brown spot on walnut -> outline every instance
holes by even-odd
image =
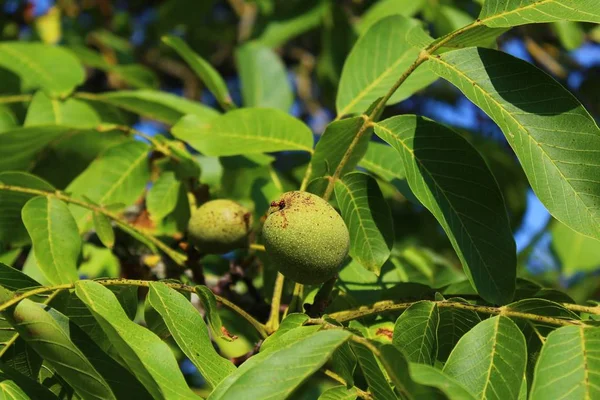
[[[393,335],[393,331],[389,329],[385,328],[380,328],[376,331],[376,335],[379,336],[383,336],[389,339],[390,340],[392,340]]]

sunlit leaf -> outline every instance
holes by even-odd
[[[78,59],[69,51],[60,47],[38,43],[16,42],[2,42],[0,46],[0,67],[7,69],[20,77],[22,89],[27,90],[42,88],[49,94],[53,96],[66,96],[77,86],[81,85],[85,78],[84,70]]]
[[[592,399],[600,397],[600,328],[593,328],[581,326],[571,326],[560,328],[549,335],[538,359],[530,396],[531,400],[539,400],[551,398]]]
[[[435,72],[455,85],[471,100],[483,110],[499,125],[520,161],[534,190],[541,201],[555,218],[582,234],[600,239],[600,174],[600,166],[597,162],[600,151],[600,130],[593,119],[575,97],[550,77],[529,63],[495,50],[471,48],[444,53],[440,56],[431,58],[430,68]]]
[[[353,48],[344,65],[336,101],[337,113],[341,115],[364,112],[376,99],[383,96],[417,57],[420,51],[418,45],[426,44],[422,38],[427,36],[422,30],[418,22],[401,16],[396,15],[381,20],[371,27],[368,32],[361,36]],[[386,104],[394,104],[404,99],[433,82],[437,78],[426,68],[419,68],[408,78]]]
[[[476,398],[464,387],[462,385],[439,369],[433,367],[425,364],[411,363],[410,366],[410,372],[411,378],[415,380],[419,384],[432,386],[437,388],[443,392],[447,396],[449,400],[475,400]]]
[[[22,209],[22,216],[24,224],[31,238],[36,259],[43,274],[50,283],[55,284],[72,283],[78,279],[77,270],[77,262],[81,249],[81,240],[76,223],[67,205],[60,200],[52,196],[38,196],[28,201]]]
[[[101,121],[94,108],[81,100],[73,98],[62,100],[50,97],[44,91],[39,91],[34,95],[27,111],[27,115],[23,126],[55,125],[60,125],[78,128],[94,128],[100,125]]]
[[[368,170],[389,182],[395,179],[405,179],[406,175],[404,168],[404,165],[396,150],[392,147],[378,142],[370,141],[364,157],[359,161],[358,165]]]
[[[123,203],[127,205],[134,203],[142,193],[149,178],[148,145],[135,141],[117,145],[109,148],[104,152],[82,173],[67,187],[66,191],[77,197],[85,196],[98,204],[103,205],[118,203]],[[76,206],[70,207],[81,231],[87,230],[90,226],[92,218],[92,211]]]
[[[333,175],[340,164],[358,132],[364,123],[363,119],[359,117],[354,117],[330,123],[317,143],[310,165],[310,174],[309,181],[324,176]],[[372,128],[367,128],[368,130],[354,146],[351,152],[347,158],[341,172],[341,176],[354,169],[367,150],[372,133]]]
[[[108,289],[93,281],[77,281],[76,286],[76,293],[92,313],[98,323],[114,345],[123,361],[154,398],[175,399],[194,399],[198,398],[188,387],[171,350],[160,338],[145,328],[131,321],[126,315],[114,294]]]
[[[168,93],[155,90],[136,90],[134,91],[119,91],[100,94],[86,95],[85,98],[95,102],[101,102],[109,104],[139,115],[173,125],[181,118],[188,114],[194,115],[201,120],[206,122],[219,115],[217,111],[209,107],[173,94]]]
[[[232,106],[233,102],[224,81],[217,71],[205,60],[197,54],[181,39],[175,36],[166,36],[162,38],[163,42],[175,50],[188,64],[212,93],[220,104],[225,105]]]
[[[149,297],[149,303],[161,316],[175,340],[181,349],[199,370],[212,387],[216,386],[231,373],[236,370],[235,366],[229,361],[217,354],[212,345],[206,325],[198,311],[183,295],[161,283],[151,283]]]
[[[560,263],[562,272],[567,275],[571,275],[580,272],[592,272],[600,267],[600,241],[587,237],[576,232],[565,225],[555,221],[551,227],[552,239],[552,247]],[[0,180],[2,179],[0,174]]]
[[[318,400],[355,400],[357,397],[357,392],[356,388],[352,388],[348,389],[343,386],[338,386],[329,389],[324,392],[319,396]]]
[[[232,111],[213,119],[209,123],[199,120],[196,116],[189,115],[183,118],[173,127],[172,132],[175,137],[188,143],[197,150],[208,156],[224,156],[293,150],[299,150],[312,152],[313,138],[310,129],[300,121],[279,110],[255,108],[246,108]]]
[[[440,319],[440,314],[438,308],[434,302],[426,301],[422,301],[414,304],[404,311],[396,321],[394,328],[393,343],[395,346],[401,349],[407,354],[409,361],[425,364],[433,365],[436,359],[438,348],[438,327]]]
[[[162,173],[149,191],[146,200],[146,205],[150,214],[155,221],[159,221],[171,212],[176,207],[182,182],[177,179],[174,172],[168,171]]]
[[[106,247],[110,249],[114,246],[115,240],[115,236],[113,228],[109,218],[105,215],[99,212],[93,211],[93,217],[94,227],[97,235],[100,240]]]
[[[522,333],[512,320],[503,316],[497,316],[483,321],[462,337],[450,355],[442,371],[453,378],[471,392],[478,399],[494,399],[503,400],[518,399],[525,370],[527,355],[525,340]]]
[[[114,399],[116,398],[106,381],[97,371],[90,362],[69,338],[68,325],[62,324],[54,318],[39,305],[25,298],[15,308],[3,313],[9,321],[30,346],[48,362],[75,390],[82,397]]]
[[[600,23],[600,8],[595,0],[486,0],[479,15],[479,19],[482,24],[491,27],[508,27],[526,24],[558,21],[559,20],[582,21]]]
[[[241,398],[252,398],[261,399],[265,398],[278,399],[285,399],[306,379],[325,364],[335,349],[347,341],[352,334],[343,330],[325,330],[317,332],[289,345],[256,355],[248,362],[243,364],[214,390],[208,398],[211,400]],[[272,379],[275,374],[278,379]]]
[[[288,112],[293,102],[293,94],[291,86],[288,80],[287,73],[285,66],[279,57],[274,51],[267,47],[258,43],[252,42],[239,47],[236,52],[236,60],[240,76],[243,102],[245,107],[263,107],[280,109],[285,112]]]
[[[420,11],[426,1],[422,0],[381,0],[372,5],[361,17],[359,22],[355,25],[358,32],[362,34],[367,31],[373,24],[386,17],[394,15],[401,15],[409,17]]]

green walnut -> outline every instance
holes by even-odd
[[[208,254],[222,254],[247,245],[247,237],[251,230],[252,224],[252,215],[250,211],[234,201],[222,199],[207,202],[193,212],[188,227],[188,236],[189,242],[195,246],[202,252]]]
[[[319,284],[333,277],[347,256],[349,248],[349,232],[342,218],[328,202],[317,196],[307,192],[294,191],[285,193],[277,200],[272,202],[262,232],[268,258],[279,270],[285,277],[302,284]]]

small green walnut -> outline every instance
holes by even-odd
[[[348,254],[349,246],[349,232],[342,218],[328,202],[317,196],[307,192],[294,191],[285,193],[277,200],[272,202],[262,232],[267,254],[270,260],[285,277],[302,284],[319,284],[333,277]]]
[[[208,254],[222,254],[247,245],[247,237],[251,230],[252,224],[252,215],[250,211],[234,201],[222,199],[207,202],[193,212],[188,227],[188,238],[191,244],[195,245],[201,252]]]

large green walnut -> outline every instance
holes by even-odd
[[[188,227],[188,238],[191,244],[195,245],[201,252],[208,254],[222,254],[247,245],[247,237],[251,230],[252,222],[252,215],[250,211],[234,201],[222,199],[207,202],[193,212]]]
[[[317,196],[307,192],[294,191],[285,193],[277,200],[272,202],[262,232],[268,258],[279,270],[285,277],[302,284],[319,284],[333,277],[348,254],[349,246],[349,232],[342,218],[328,202]]]

